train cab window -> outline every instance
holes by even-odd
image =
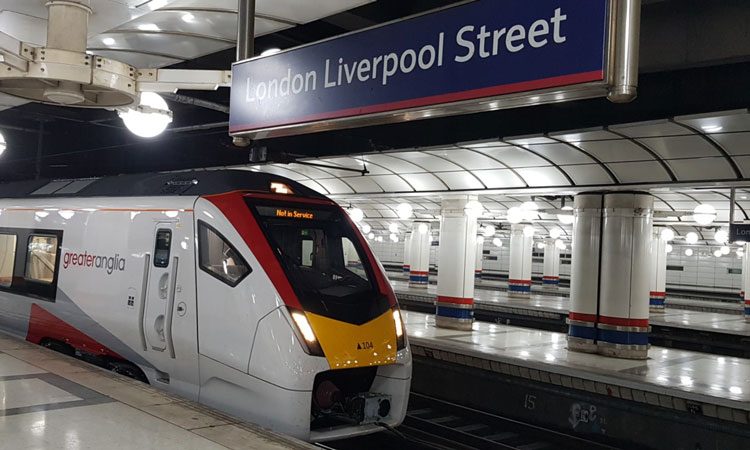
[[[17,239],[17,235],[7,234],[0,234],[0,287],[10,287],[12,283],[16,251]]]
[[[246,262],[233,246],[231,246],[223,236],[203,222],[199,222],[199,261],[201,269],[230,286],[234,287],[252,271]]]
[[[50,284],[54,281],[55,275],[58,244],[58,238],[54,236],[31,235],[28,241],[28,249],[26,262],[25,279],[31,281],[46,284]]]
[[[170,254],[172,233],[171,230],[165,229],[160,229],[157,231],[154,255],[154,267],[165,268],[169,266],[169,262]]]

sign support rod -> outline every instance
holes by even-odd
[[[614,22],[614,32],[611,37],[614,47],[611,53],[613,71],[611,75],[611,88],[607,98],[614,103],[627,103],[637,98],[640,44],[641,14],[641,0],[614,0],[612,4],[615,14],[612,15]]]
[[[256,6],[256,0],[238,0],[238,15],[237,46],[236,61],[242,61],[254,57],[255,16]]]
[[[732,187],[730,191],[730,201],[729,220],[729,224],[730,226],[734,224],[735,214],[736,188]]]

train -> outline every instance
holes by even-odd
[[[411,382],[412,360],[400,307],[383,269],[350,216],[332,200],[301,184],[282,177],[253,171],[225,169],[109,176],[91,179],[22,181],[0,184],[0,330],[53,349],[80,357],[162,389],[281,433],[314,443],[371,433],[399,425],[405,417]]]

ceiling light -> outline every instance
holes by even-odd
[[[281,50],[280,48],[270,48],[262,52],[260,56],[266,57],[264,56],[270,56],[278,53],[282,51]]]
[[[529,237],[533,237],[535,233],[534,227],[530,225],[528,225],[523,229],[524,236]]]
[[[554,239],[558,239],[562,235],[562,231],[560,228],[554,227],[549,231],[550,238]]]
[[[722,255],[728,255],[731,251],[731,250],[729,246],[722,246],[720,249]]]
[[[156,32],[161,31],[159,27],[156,25],[152,23],[145,23],[137,26],[138,29],[142,31],[151,31]]]
[[[545,249],[545,244],[541,242],[537,243],[537,249],[538,249],[542,250]]]
[[[485,240],[484,236],[478,236],[476,239],[476,244],[481,248],[484,244]]]
[[[684,251],[685,255],[689,257],[692,256],[693,256],[694,253],[692,249],[689,248]]]
[[[705,226],[710,225],[715,220],[717,215],[714,207],[708,204],[702,204],[697,206],[694,210],[693,217],[696,222],[700,225]]]
[[[665,247],[666,253],[671,253],[673,250],[673,246],[671,244],[667,244]]]
[[[524,220],[531,222],[537,218],[537,212],[539,209],[538,205],[534,202],[524,202],[520,208],[523,212]]]
[[[182,20],[187,23],[195,23],[196,18],[193,14],[189,13],[186,13],[181,16],[181,18]]]
[[[375,238],[375,234],[371,232],[367,235],[369,240],[373,240]]]
[[[664,228],[661,232],[661,239],[668,242],[671,241],[675,238],[675,234],[673,230],[669,228]]]
[[[399,241],[399,237],[395,234],[390,234],[389,239],[394,243],[398,243]]]
[[[391,224],[390,224],[388,229],[390,233],[396,234],[400,231],[399,230],[398,224],[394,223],[393,223]]]
[[[726,230],[722,228],[716,231],[714,237],[715,241],[720,244],[726,244],[728,241],[729,236]]]
[[[467,202],[465,209],[465,213],[470,216],[479,217],[482,213],[484,208],[481,203],[475,200]]]
[[[567,249],[566,245],[563,241],[558,239],[558,240],[555,241],[555,245],[558,249],[563,250],[563,251]]]
[[[399,218],[403,220],[407,220],[410,219],[413,213],[413,209],[411,205],[407,203],[402,203],[397,206],[397,213]]]
[[[512,224],[517,224],[522,222],[524,218],[524,212],[518,207],[511,207],[507,212],[507,220]]]
[[[501,239],[499,238],[494,238],[493,241],[492,240],[494,246],[498,247],[502,247],[503,245],[503,243]]]
[[[490,238],[494,236],[496,232],[496,228],[492,225],[488,225],[483,228],[482,233],[485,237]]]
[[[686,236],[686,242],[689,244],[695,244],[698,242],[699,238],[698,234],[694,232],[688,232]]]
[[[714,256],[718,258],[722,256],[722,254],[721,250],[717,250],[713,253],[714,255]]]
[[[383,242],[383,238],[382,236],[378,236],[375,240],[377,241],[375,242]]]
[[[107,37],[102,39],[103,44],[108,46],[112,46],[116,43],[115,39],[110,37]]]
[[[163,133],[172,121],[172,114],[166,102],[162,97],[155,93],[149,92],[143,92],[140,97],[140,103],[136,109],[129,108],[118,113],[120,117],[130,131],[138,136],[145,138],[153,138]]]
[[[425,223],[421,223],[418,227],[418,232],[421,234],[425,234],[429,232],[429,226],[426,224]]]
[[[365,223],[365,224],[362,225],[362,230],[364,234],[369,234],[371,231],[371,227],[370,225]]]
[[[4,136],[1,132],[0,134],[0,155],[2,155],[6,149],[7,148],[7,144]]]
[[[574,220],[574,216],[572,212],[574,207],[566,206],[561,209],[564,211],[570,211],[570,213],[560,214],[557,215],[558,220],[564,225],[569,225],[573,224]]]
[[[362,221],[364,217],[364,214],[362,210],[358,208],[352,208],[347,210],[348,213],[353,222],[358,223]]]

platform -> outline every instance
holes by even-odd
[[[746,337],[750,335],[750,323],[746,322],[741,314],[741,305],[727,305],[720,302],[705,302],[718,307],[723,308],[725,312],[710,312],[681,309],[681,303],[695,303],[697,300],[668,300],[666,312],[651,314],[649,319],[651,326],[662,326],[679,329],[722,333]],[[569,306],[569,299],[552,293],[543,294],[533,293],[529,299],[519,299],[511,298],[503,291],[478,288],[475,291],[475,306],[497,312],[543,319],[556,320],[562,316],[567,317]],[[431,284],[426,288],[412,288],[404,281],[391,279],[391,284],[400,300],[423,302],[433,304],[437,295],[437,287]],[[738,313],[730,313],[735,308]]]
[[[198,404],[156,390],[142,383],[104,370],[75,359],[0,333],[0,449],[112,448],[125,449],[143,449],[150,448],[187,450],[256,449],[280,450],[285,449],[310,449],[314,446],[239,421]]]
[[[415,356],[432,363],[463,367],[465,371],[445,375],[447,381],[453,379],[460,373],[463,380],[471,379],[467,388],[474,393],[463,395],[478,403],[472,406],[485,408],[502,401],[506,410],[515,410],[525,419],[539,411],[543,417],[533,417],[556,426],[568,423],[577,431],[581,423],[580,408],[589,408],[593,405],[600,418],[606,417],[607,428],[603,422],[594,427],[586,425],[588,432],[598,433],[604,431],[613,436],[621,426],[623,437],[639,428],[632,420],[634,414],[651,415],[644,427],[655,427],[661,419],[668,426],[700,427],[720,433],[734,433],[737,429],[750,431],[750,360],[656,347],[650,349],[650,358],[645,361],[624,360],[567,351],[565,334],[475,321],[473,332],[464,332],[435,328],[433,315],[411,312],[405,314],[410,344]],[[527,382],[505,390],[500,378],[490,379],[493,375],[508,380],[513,379]],[[438,384],[444,370],[429,369]],[[488,389],[498,392],[477,393],[484,380]],[[462,398],[451,398],[452,388],[445,393],[453,402]],[[419,378],[415,375],[416,389],[421,389]],[[630,420],[627,427],[620,421]],[[455,390],[464,383],[457,382]],[[723,448],[735,448],[733,444]]]

